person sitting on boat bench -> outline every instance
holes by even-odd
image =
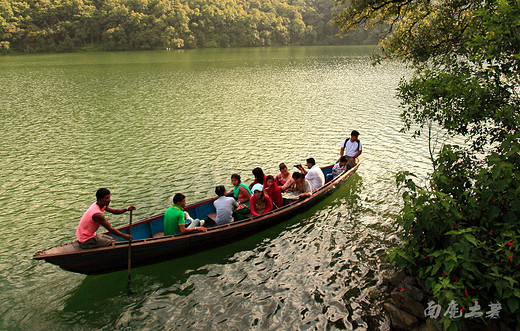
[[[252,173],[255,179],[249,186],[249,187],[252,191],[252,187],[256,184],[258,183],[262,185],[263,186],[265,186],[266,182],[266,176],[261,168],[257,167],[252,170]]]
[[[248,186],[242,183],[241,182],[241,176],[235,173],[231,175],[231,181],[234,187],[233,190],[233,198],[238,202],[239,206],[236,211],[236,215],[239,220],[249,217],[250,211],[250,203],[249,203],[252,193]]]
[[[325,177],[321,169],[316,164],[314,158],[309,158],[306,160],[308,169],[310,170],[306,170],[300,165],[297,166],[305,177],[310,183],[312,188],[312,191],[316,190],[325,184]]]
[[[266,194],[262,184],[258,183],[253,186],[252,190],[253,194],[250,199],[250,203],[251,213],[253,216],[257,216],[261,215],[266,214],[272,210],[273,206],[271,198]]]
[[[304,175],[299,172],[294,172],[292,176],[294,181],[294,186],[289,190],[292,190],[295,194],[299,194],[299,199],[304,199],[311,196],[313,191],[310,182],[306,179]]]
[[[347,170],[355,166],[359,161],[358,157],[362,152],[362,147],[361,143],[358,138],[360,132],[353,130],[349,139],[345,139],[341,146],[340,151],[340,157],[345,155],[347,159]]]
[[[279,167],[280,171],[275,177],[275,180],[279,187],[280,186],[282,192],[283,192],[289,188],[294,184],[294,182],[292,178],[292,174],[289,172],[285,163],[280,163]]]
[[[274,206],[274,208],[279,208],[283,206],[283,200],[282,193],[280,188],[275,181],[273,176],[269,174],[266,178],[266,185],[265,190],[266,194],[270,197]]]
[[[333,166],[331,174],[333,179],[334,178],[337,177],[337,176],[347,169],[347,159],[345,156],[341,156],[338,162]]]
[[[217,225],[220,225],[230,223],[233,221],[233,212],[239,207],[238,202],[234,198],[226,196],[226,191],[224,185],[220,185],[215,187],[215,193],[220,197],[213,202],[216,210],[216,217],[215,221]]]
[[[134,206],[122,209],[114,209],[109,206],[111,199],[111,195],[109,190],[105,188],[100,188],[96,193],[97,201],[90,206],[83,215],[80,221],[75,234],[81,248],[86,249],[109,246],[115,241],[115,239],[105,234],[95,233],[101,224],[104,227],[111,233],[128,240],[132,239],[132,235],[125,234],[114,228],[111,225],[106,219],[104,215],[104,211],[107,211],[113,214],[121,214],[130,210],[135,210]]]
[[[183,234],[195,232],[207,232],[207,229],[201,226],[198,226],[200,221],[197,223],[197,219],[192,221],[190,225],[186,228],[186,221],[184,212],[184,208],[186,205],[186,197],[180,193],[176,193],[173,199],[173,205],[165,211],[164,216],[164,235],[166,236],[170,235]]]

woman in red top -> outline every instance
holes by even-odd
[[[269,196],[276,207],[279,208],[283,206],[283,200],[281,192],[281,188],[278,185],[274,179],[275,178],[271,175],[270,175],[266,177],[266,183],[267,187],[265,189],[266,192],[268,196]]]
[[[250,199],[250,211],[253,216],[257,216],[268,213],[273,209],[273,205],[271,200],[269,196],[265,194],[265,192],[262,185],[257,183],[253,186],[252,190],[253,194]]]

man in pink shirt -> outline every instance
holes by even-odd
[[[132,235],[125,234],[114,228],[111,225],[106,219],[104,215],[104,211],[107,211],[113,214],[121,214],[130,210],[135,210],[134,205],[124,209],[114,209],[109,207],[111,195],[109,190],[105,188],[100,188],[96,193],[97,201],[92,204],[83,215],[76,231],[76,235],[80,248],[87,249],[108,246],[112,244],[115,241],[112,237],[102,234],[95,233],[101,224],[104,227],[111,233],[128,240],[132,239]]]

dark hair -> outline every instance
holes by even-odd
[[[351,137],[352,136],[358,137],[359,136],[359,132],[355,130],[354,129],[351,133]]]
[[[279,165],[279,169],[282,170],[282,169],[286,169],[288,167],[284,164],[286,163],[280,163]]]
[[[100,200],[107,196],[111,194],[109,190],[106,188],[101,188],[97,190],[96,195],[97,200]]]
[[[182,193],[177,193],[173,198],[173,203],[176,204],[179,202],[181,202],[186,198],[185,195],[181,194]]]
[[[347,159],[346,156],[341,156],[339,160],[339,162],[342,162],[347,163]]]
[[[235,173],[231,175],[231,179],[236,179],[240,182],[239,183],[241,182],[241,178],[239,174]]]
[[[225,193],[225,186],[223,185],[217,185],[215,189],[215,193],[219,196],[223,196]]]
[[[252,170],[252,172],[255,178],[255,181],[258,183],[263,184],[264,180],[264,176],[265,176],[263,171],[261,168],[257,167]]]
[[[292,178],[295,180],[299,179],[303,177],[301,173],[299,172],[295,172],[292,174]]]
[[[308,158],[306,161],[306,162],[311,164],[313,165],[317,164],[316,163],[314,158]]]
[[[273,180],[274,182],[274,176],[270,175],[269,174],[266,178],[266,182],[270,180]]]

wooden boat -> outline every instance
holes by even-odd
[[[364,159],[360,158],[360,162],[353,168],[330,180],[317,190],[307,199],[290,201],[285,205],[266,214],[223,225],[208,227],[206,233],[200,232],[181,235],[161,236],[163,229],[163,214],[155,215],[139,221],[132,225],[132,267],[142,266],[162,262],[197,252],[214,248],[249,236],[286,220],[303,211],[308,209],[332,193],[355,172]],[[92,249],[81,249],[76,241],[38,252],[34,255],[32,259],[41,260],[57,265],[63,269],[70,271],[89,275],[107,273],[126,269],[128,260],[128,242],[114,236],[118,241],[111,246]],[[184,209],[194,218],[209,220],[215,212],[213,202],[218,197],[214,197],[188,206]],[[333,165],[321,168],[325,175],[330,174]],[[128,233],[129,225],[117,228],[124,233]]]

